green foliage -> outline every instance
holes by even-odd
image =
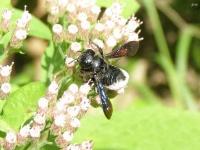
[[[16,130],[29,118],[32,116],[36,109],[38,99],[43,95],[44,95],[45,88],[44,84],[43,84],[39,82],[35,82],[27,85],[10,94],[10,95],[7,99],[2,111],[1,120],[3,120],[11,127]]]
[[[86,116],[82,121],[81,128],[77,131],[76,136],[76,142],[85,139],[92,139],[94,143],[94,149],[97,150],[101,149],[126,150],[199,150],[200,146],[199,139],[200,141],[200,113],[194,113],[181,110],[176,110],[171,108],[167,108],[159,106],[147,106],[138,108],[132,107],[129,108],[120,112],[114,112],[113,116],[111,120],[107,120],[101,112],[101,116],[97,116],[97,112],[94,112],[94,115]]]

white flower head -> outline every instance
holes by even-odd
[[[57,34],[61,34],[63,32],[63,28],[62,25],[58,24],[54,24],[52,28],[53,32]]]
[[[11,87],[10,83],[3,83],[1,86],[1,91],[6,94],[10,93],[11,89]]]
[[[71,144],[68,146],[67,147],[65,150],[80,150],[82,149],[78,146],[80,145]]]
[[[95,30],[96,30],[100,32],[101,32],[105,29],[105,25],[102,23],[97,23],[95,26]]]
[[[90,105],[90,100],[86,97],[82,97],[81,100],[80,106],[83,111],[87,111],[89,109]]]
[[[67,110],[68,115],[70,115],[72,117],[77,117],[80,111],[80,106],[70,106],[72,107],[68,107]]]
[[[72,120],[70,122],[71,127],[75,128],[79,128],[80,127],[80,123],[79,119],[75,118],[72,118]]]
[[[91,25],[89,21],[85,20],[86,21],[82,21],[81,24],[81,28],[84,30],[89,30]]]
[[[75,59],[71,57],[66,57],[65,60],[65,65],[69,68],[71,68],[75,66]]]
[[[74,83],[72,84],[68,87],[68,91],[75,95],[76,94],[78,93],[79,88],[77,84]]]
[[[0,67],[0,75],[4,77],[6,77],[10,76],[12,68],[12,65],[8,66],[10,65],[8,65]]]
[[[72,42],[70,47],[73,52],[77,52],[81,50],[81,44],[78,42]]]
[[[73,137],[73,133],[69,131],[65,131],[62,136],[64,140],[68,142],[72,141]]]
[[[88,17],[86,13],[82,12],[80,12],[77,17],[78,20],[82,22],[82,21],[86,21]]]
[[[81,143],[81,150],[92,150],[93,145],[92,142],[93,141],[85,141]]]
[[[5,139],[6,141],[7,142],[11,144],[15,144],[17,140],[17,138],[16,134],[12,132],[8,132],[6,135]]]
[[[52,15],[58,15],[59,13],[59,7],[55,5],[56,6],[52,6],[50,12]]]
[[[25,29],[18,29],[15,31],[15,35],[16,39],[20,40],[21,41],[25,39],[26,39],[28,33],[27,32]]]
[[[64,102],[62,103],[67,105],[70,104],[74,102],[76,98],[74,94],[71,92],[67,91],[66,90],[60,100],[62,102]]]
[[[85,95],[87,95],[89,92],[91,88],[89,84],[88,83],[84,83],[86,84],[81,85],[79,89],[79,93]]]
[[[114,47],[117,43],[116,39],[112,36],[109,36],[106,42],[107,46],[110,47]]]
[[[12,11],[7,9],[5,10],[4,10],[2,14],[2,18],[7,21],[11,19],[12,15]]]
[[[97,39],[95,39],[92,41],[100,47],[100,48],[104,48],[104,42],[101,40],[96,38]]]
[[[39,138],[40,136],[41,128],[38,126],[34,126],[36,127],[32,127],[29,131],[31,137],[34,138]]]
[[[20,129],[19,134],[19,135],[25,138],[29,136],[30,129],[30,125],[29,124],[24,126]]]
[[[71,3],[70,2],[67,6],[66,10],[71,13],[76,11],[76,8],[74,4]]]
[[[38,124],[42,125],[43,123],[44,125],[46,120],[45,115],[37,114],[36,114],[34,117],[34,121]]]
[[[66,116],[64,114],[60,114],[54,117],[54,124],[59,127],[64,127],[64,126],[66,122]]]
[[[72,24],[68,26],[68,32],[71,34],[76,34],[78,31],[78,27],[74,24]]]
[[[48,88],[48,91],[52,94],[57,94],[58,90],[58,85],[56,81],[52,81]]]
[[[47,109],[48,107],[48,103],[49,101],[44,97],[43,97],[39,99],[38,103],[38,107],[41,109]]]
[[[95,5],[91,7],[91,11],[93,14],[98,15],[99,14],[101,10],[99,6]]]

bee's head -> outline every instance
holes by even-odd
[[[93,69],[93,65],[92,67],[94,56],[95,58],[95,53],[92,49],[88,49],[83,52],[82,53],[80,56],[78,60],[79,62],[79,64],[82,70],[88,71],[92,71]]]

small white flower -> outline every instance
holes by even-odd
[[[139,41],[140,40],[139,37],[137,33],[133,33],[128,36],[128,41]]]
[[[38,107],[41,109],[47,109],[48,107],[48,100],[44,97],[43,97],[39,99],[38,103]]]
[[[24,137],[25,138],[29,136],[30,126],[31,125],[26,125],[22,127],[19,132],[20,136]]]
[[[107,28],[112,29],[115,27],[115,23],[113,21],[109,20],[108,19],[105,23]]]
[[[81,24],[81,28],[84,30],[89,30],[90,29],[90,25],[91,26],[89,21],[85,20],[86,21],[82,21]]]
[[[80,150],[82,149],[78,146],[80,145],[69,144],[71,145],[67,146],[66,150]]]
[[[71,13],[76,11],[76,8],[74,4],[69,3],[67,6],[66,10]]]
[[[122,38],[122,34],[119,28],[115,28],[113,31],[113,34],[114,38],[119,39],[120,39]]]
[[[58,15],[59,13],[59,7],[57,6],[52,6],[50,12],[52,15]]]
[[[58,24],[54,24],[52,28],[54,33],[59,34],[61,34],[63,32],[63,28],[62,25]]]
[[[93,7],[92,5],[91,11],[93,14],[98,15],[99,14],[101,10],[99,6],[95,5]]]
[[[7,94],[11,91],[11,87],[10,83],[3,83],[1,86],[1,91],[6,94]]]
[[[52,94],[57,94],[58,90],[58,85],[56,81],[52,81],[48,88],[48,91]]]
[[[79,128],[80,127],[80,123],[79,119],[75,118],[72,118],[72,120],[70,122],[71,127],[75,128]]]
[[[105,28],[105,25],[101,23],[97,23],[95,26],[95,30],[100,31],[98,32],[102,32]]]
[[[10,143],[11,144],[15,144],[17,140],[16,134],[12,132],[8,132],[6,135],[6,139],[5,137],[6,142]]]
[[[64,127],[64,126],[66,122],[66,116],[64,114],[60,114],[54,117],[54,124],[59,127]]]
[[[68,91],[75,95],[76,94],[78,93],[79,88],[77,84],[74,83],[72,84],[68,87]]]
[[[112,17],[113,13],[111,9],[112,8],[107,8],[105,12],[105,15],[109,17]]]
[[[88,94],[91,88],[89,84],[85,83],[86,84],[81,85],[79,89],[79,93],[81,94],[86,95]]]
[[[117,43],[116,39],[112,36],[110,36],[110,38],[109,36],[106,42],[106,43],[108,46],[109,47],[114,47]]]
[[[75,97],[73,93],[71,92],[65,91],[61,99],[59,100],[63,102],[63,104],[67,104],[66,105],[73,103],[75,101]]]
[[[92,142],[90,141],[85,141],[81,143],[81,150],[92,150]]]
[[[70,106],[72,107],[68,107],[67,110],[68,115],[72,116],[70,117],[74,117],[78,116],[78,115],[80,111],[80,106]]]
[[[100,47],[100,48],[104,48],[104,44],[102,40],[95,38],[97,39],[95,39],[92,41]]]
[[[70,68],[74,67],[75,65],[75,60],[71,57],[66,57],[65,60],[65,65]]]
[[[22,21],[26,24],[30,21],[32,17],[30,13],[26,10],[25,9],[22,15],[21,20],[24,20]]]
[[[69,2],[68,0],[58,0],[58,5],[62,7],[66,7]]]
[[[81,44],[78,42],[72,42],[70,47],[73,52],[77,52],[81,50]]]
[[[38,126],[34,126],[36,127],[32,127],[29,132],[31,137],[34,138],[39,138],[40,136],[41,128]]]
[[[6,77],[10,76],[11,71],[12,67],[12,64],[11,66],[8,65],[0,67],[0,75],[4,77]]]
[[[120,3],[116,2],[114,3],[113,3],[111,7],[109,8],[111,8],[113,13],[116,14],[118,14],[118,16],[121,12],[122,8]]]
[[[68,26],[68,32],[71,34],[76,34],[78,31],[78,27],[76,25],[72,24]]]
[[[86,97],[82,97],[81,100],[80,106],[82,110],[87,111],[88,110],[90,106],[90,102],[88,98]]]
[[[26,39],[27,35],[27,31],[24,29],[19,29],[15,31],[15,36],[17,39],[22,41],[22,40]]]
[[[82,21],[86,21],[88,17],[86,13],[82,12],[81,11],[78,15],[77,19],[82,22]]]
[[[73,137],[73,133],[69,131],[65,131],[62,136],[64,140],[68,142],[72,141]]]
[[[4,10],[2,14],[2,18],[7,21],[10,20],[12,15],[12,11],[5,9],[7,10]]]
[[[40,114],[36,114],[34,117],[34,121],[38,124],[43,125],[41,124],[45,124],[46,118],[45,120],[45,116]]]
[[[64,112],[66,108],[66,107],[63,101],[58,101],[56,104],[56,111],[57,113]],[[62,99],[61,98],[61,100],[62,100]]]

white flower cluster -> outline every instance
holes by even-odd
[[[12,11],[7,9],[5,9],[2,13],[2,18],[0,22],[0,30],[4,31],[2,32],[7,32],[10,26],[10,23],[12,15]]]
[[[67,54],[66,66],[70,68],[76,64],[70,62],[80,54],[81,49],[91,48],[91,41],[96,44],[100,47],[107,51],[106,53],[110,52],[117,44],[122,43],[126,43],[129,41],[139,41],[143,39],[139,37],[140,29],[138,32],[138,28],[142,22],[141,22],[134,17],[127,19],[122,16],[122,6],[120,3],[116,2],[106,9],[104,13],[101,18],[97,20],[102,9],[95,3],[95,0],[64,0],[66,1],[60,0],[47,0],[48,5],[47,6],[49,13],[50,23],[54,24],[52,29],[54,34],[54,42],[60,42],[65,41],[70,42],[69,50]],[[59,18],[67,19],[67,24],[63,25],[64,24],[59,24]]]
[[[40,98],[38,102],[38,107],[36,112],[34,116],[33,115],[33,120],[31,121],[20,129],[18,133],[10,132],[7,133],[6,137],[3,142],[2,147],[4,147],[5,150],[9,150],[13,149],[18,145],[24,144],[25,143],[30,139],[36,139],[40,138],[41,132],[44,128],[46,124],[46,120],[52,107],[50,107],[50,105],[55,103],[58,91],[58,83],[57,85],[56,81],[52,81],[52,82],[49,86],[47,91],[45,97]]]
[[[19,48],[21,46],[22,42],[22,41],[26,39],[28,34],[28,26],[30,21],[32,17],[30,13],[26,10],[26,6],[25,5],[25,9],[20,19],[17,20],[16,26],[10,42],[10,46],[14,48]]]
[[[55,136],[56,134],[57,136],[56,141],[58,145],[62,148],[66,147],[69,145],[73,138],[74,133],[80,126],[80,120],[82,116],[86,113],[90,106],[90,102],[88,98],[87,97],[88,92],[90,91],[90,87],[88,84],[84,84],[79,87],[75,84],[71,84],[61,97],[57,102],[53,110],[53,118],[54,120],[51,129]]]
[[[58,89],[59,87],[56,81],[52,81],[47,90],[46,95],[38,100],[38,107],[32,121],[31,121],[20,129],[18,133],[8,132],[1,146],[8,150],[14,149],[18,145],[23,144],[32,139],[32,140],[40,138],[42,132],[46,125],[46,120],[51,119],[53,120],[52,124],[50,128],[53,134],[57,136],[56,141],[58,145],[62,148],[67,148],[68,146],[73,147],[70,144],[73,138],[74,133],[80,126],[80,120],[82,116],[86,113],[90,106],[90,102],[87,95],[90,90],[90,86],[88,84],[84,84],[79,87],[75,84],[71,84],[58,101],[57,100]],[[89,150],[92,149],[92,144],[90,140],[78,145],[84,150]],[[90,148],[91,149],[86,149],[86,147]],[[6,73],[3,74],[9,74],[8,72]]]
[[[9,94],[11,90],[11,86],[9,82],[10,78],[10,76],[12,69],[13,63],[9,66],[10,65],[0,66],[0,98],[3,99]]]

